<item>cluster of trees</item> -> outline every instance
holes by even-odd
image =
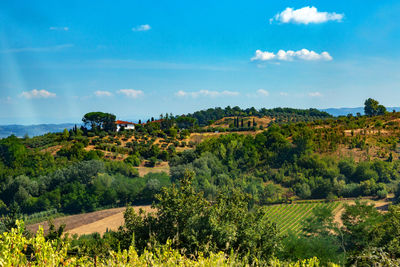
[[[45,174],[49,172],[53,171],[59,166],[63,163],[55,160],[49,153],[42,153],[38,151],[32,150],[27,148],[23,140],[12,135],[12,136],[0,140],[0,181],[4,180],[8,176],[12,177],[23,174],[32,175],[36,176],[41,174]]]
[[[245,128],[256,127],[257,125],[254,118],[252,119],[254,120],[247,120],[247,123],[245,123],[243,118],[237,117],[235,117],[234,120],[233,125],[231,125],[231,127],[236,128]]]
[[[392,205],[387,213],[381,213],[372,205],[358,201],[353,205],[346,205],[341,216],[342,224],[336,223],[331,209],[325,207],[313,209],[314,217],[304,220],[301,234],[292,233],[281,235],[275,224],[270,222],[262,206],[252,205],[251,196],[234,189],[228,193],[219,191],[215,201],[209,202],[201,192],[197,192],[193,185],[193,173],[187,172],[174,186],[162,189],[156,196],[155,213],[137,212],[132,208],[127,208],[124,215],[125,223],[116,231],[109,231],[102,236],[95,234],[84,236],[71,240],[63,236],[63,228],[57,229],[52,227],[45,240],[53,240],[56,248],[60,248],[64,242],[72,244],[63,251],[64,255],[77,255],[88,258],[100,263],[109,260],[115,253],[110,251],[136,250],[132,255],[123,254],[117,259],[136,260],[141,259],[145,256],[153,262],[173,262],[177,255],[175,251],[179,251],[180,263],[186,258],[203,261],[205,257],[212,257],[220,253],[227,259],[234,260],[238,265],[271,266],[290,266],[289,263],[308,258],[319,258],[311,262],[307,261],[298,266],[339,266],[337,264],[348,266],[398,266],[400,254],[398,239],[400,232],[400,205]],[[7,231],[5,226],[16,225],[20,231],[13,231],[22,237],[24,233],[20,223],[6,224],[3,220],[0,228]],[[6,243],[0,238],[0,249],[10,248],[11,244]],[[157,254],[163,253],[162,259],[154,259],[150,252]],[[8,255],[5,250],[3,255]],[[17,240],[28,240],[23,238]],[[221,257],[219,263],[223,262]],[[31,255],[29,251],[26,255]]]
[[[185,115],[185,117],[194,118],[199,126],[207,126],[212,122],[221,119],[225,117],[238,117],[254,116],[261,117],[268,116],[273,118],[277,117],[286,116],[286,117],[303,116],[304,121],[308,118],[318,119],[331,118],[332,116],[326,112],[320,111],[316,109],[307,109],[279,108],[268,109],[262,108],[258,110],[253,107],[252,108],[242,109],[238,106],[232,107],[228,106],[225,108],[212,108],[205,110],[194,112],[194,113]]]
[[[160,187],[170,183],[168,175],[149,174],[144,178],[139,178],[136,167],[144,160],[148,160],[148,165],[153,166],[160,160],[167,160],[176,153],[175,147],[181,144],[175,138],[183,138],[188,135],[188,131],[182,131],[179,135],[167,116],[163,124],[154,122],[139,126],[136,132],[115,133],[110,128],[115,118],[111,115],[97,112],[84,115],[86,122],[92,126],[91,131],[84,127],[67,130],[61,133],[52,133],[32,138],[27,137],[19,138],[12,136],[0,140],[0,213],[7,213],[14,209],[27,214],[56,208],[59,212],[68,213],[74,213],[88,211],[107,206],[118,206],[133,202],[144,203],[149,203],[153,200],[153,196]],[[123,161],[109,161],[105,156],[106,151],[118,152],[129,155]],[[127,142],[126,147],[121,146],[120,138],[126,138],[127,133],[131,136],[134,134],[145,141],[137,141]],[[171,144],[165,150],[154,144],[155,138],[161,136],[169,139],[166,145]],[[85,149],[90,144],[102,149],[89,150]],[[164,133],[161,127],[167,127]]]
[[[89,161],[81,161],[47,174],[34,177],[30,177],[26,175],[19,175],[15,177],[7,177],[1,181],[0,204],[0,213],[6,214],[12,210],[17,210],[26,214],[54,209],[67,214],[92,211],[101,207],[116,206],[122,206],[134,203],[150,203],[154,200],[154,196],[162,187],[170,185],[170,179],[168,175],[164,173],[160,174],[149,174],[144,177],[139,178],[137,169],[126,163],[117,161],[112,161],[106,162],[95,160]]]
[[[135,239],[135,246],[142,252],[151,241],[163,244],[171,240],[173,248],[184,249],[187,255],[197,255],[201,253],[206,253],[222,251],[228,254],[233,250],[241,257],[246,257],[253,262],[269,260],[276,252],[279,239],[276,226],[267,219],[260,208],[255,208],[250,211],[248,207],[249,196],[234,190],[229,194],[219,194],[216,200],[212,205],[204,198],[202,193],[196,192],[191,183],[191,175],[188,171],[184,177],[174,186],[168,189],[164,188],[161,193],[157,195],[156,210],[155,214],[138,214],[132,209],[128,209],[125,214],[125,227],[121,228],[114,237],[121,241],[120,245],[125,246],[131,244],[133,235]]]
[[[388,193],[394,191],[393,185],[397,184],[400,180],[400,162],[395,159],[391,162],[379,160],[357,163],[351,159],[336,159],[332,157],[322,156],[314,152],[314,133],[306,128],[299,128],[294,132],[286,132],[282,127],[271,127],[267,130],[255,136],[249,136],[230,134],[206,140],[201,143],[192,151],[186,151],[170,160],[171,172],[171,179],[175,180],[182,176],[186,169],[192,170],[196,173],[194,183],[199,190],[204,191],[206,196],[213,200],[217,189],[224,189],[240,188],[245,192],[250,193],[258,203],[268,203],[289,200],[294,195],[301,199],[370,196],[378,196],[384,199]]]

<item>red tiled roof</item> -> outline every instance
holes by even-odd
[[[121,124],[134,125],[134,123],[125,121],[118,120],[114,123],[118,125]]]

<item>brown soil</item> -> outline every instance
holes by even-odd
[[[145,167],[143,164],[137,168],[139,172],[139,176],[142,177],[149,173],[159,173],[164,172],[168,174],[169,174],[170,168],[168,162],[161,162],[160,164],[154,167]]]
[[[104,210],[88,213],[68,216],[54,219],[53,224],[57,227],[63,224],[66,224],[65,231],[66,233],[82,235],[97,232],[101,234],[105,233],[107,229],[112,230],[117,230],[119,226],[123,225],[124,221],[123,214],[126,208],[122,207],[123,208],[116,208]],[[36,232],[38,230],[39,226],[43,227],[45,234],[49,228],[47,221],[30,225],[27,225],[27,229],[32,232]],[[146,211],[152,211],[151,206],[134,206],[135,210],[139,211],[140,207],[141,208]]]
[[[62,147],[62,145],[55,145],[57,146],[52,146],[45,149],[41,150],[41,152],[46,153],[48,152],[49,153],[53,156],[55,156],[57,153]]]
[[[78,234],[76,235],[82,235],[94,233],[96,232],[102,235],[103,234],[108,230],[118,230],[118,228],[124,224],[124,218],[123,213],[125,210],[97,221],[80,226],[72,229],[67,232],[72,235]],[[142,209],[148,212],[155,211],[149,206],[137,206],[133,208],[135,208],[136,212],[139,212],[139,209]]]

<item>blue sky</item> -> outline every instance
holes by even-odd
[[[367,97],[374,97],[386,106],[400,106],[400,19],[400,3],[394,0],[332,1],[210,1],[71,1],[1,1],[0,6],[0,124],[20,123],[25,124],[71,122],[79,122],[83,114],[90,111],[103,111],[115,113],[118,118],[134,120],[146,118],[168,112],[179,114],[216,106],[267,107],[286,106],[300,108],[359,107]]]

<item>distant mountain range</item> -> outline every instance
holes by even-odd
[[[26,134],[30,137],[42,135],[51,132],[61,132],[65,129],[70,129],[72,128],[76,125],[72,123],[66,123],[62,124],[51,124],[29,125],[0,125],[0,138],[4,138],[10,136],[10,135],[14,135],[18,137],[22,137],[26,135]]]
[[[321,109],[321,111],[324,111],[334,116],[345,116],[349,114],[351,114],[356,115],[357,113],[364,114],[364,108],[362,107],[357,107],[353,108],[335,108]],[[387,107],[387,110],[390,112],[394,110],[396,110],[396,112],[400,111],[400,107]]]

